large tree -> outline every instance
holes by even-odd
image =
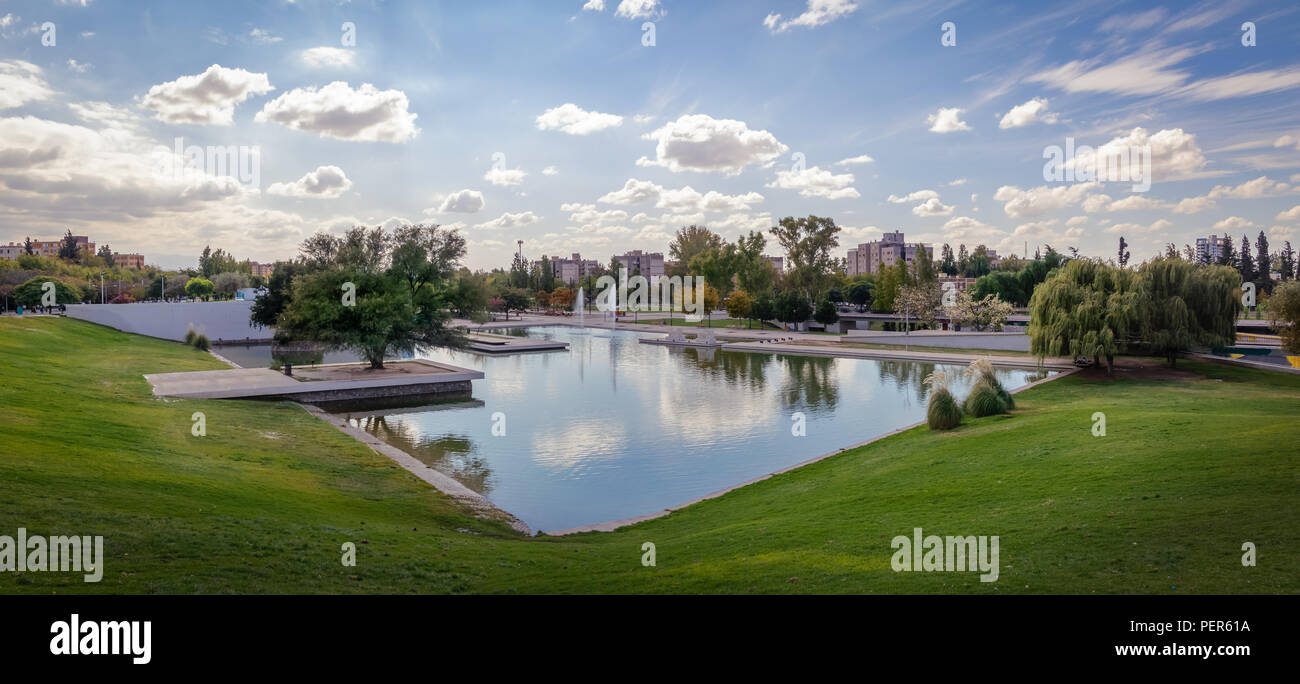
[[[1241,244],[1240,254],[1237,262],[1240,275],[1243,282],[1254,282],[1256,271],[1252,257],[1250,243],[1248,238],[1243,236]]]
[[[319,343],[331,349],[350,349],[369,361],[371,369],[382,369],[385,357],[397,353],[413,353],[418,346],[461,346],[464,334],[447,326],[449,302],[447,281],[464,255],[464,241],[456,231],[441,231],[435,227],[403,226],[388,234],[381,229],[356,229],[327,245],[329,236],[314,236],[303,247],[313,265],[322,266],[321,270],[294,278],[291,301],[278,319],[276,336],[279,341],[306,340]]]
[[[777,294],[773,300],[773,314],[777,320],[787,324],[799,324],[807,321],[813,312],[812,306],[803,293],[795,290],[788,290]]]
[[[942,244],[941,255],[941,259],[939,265],[939,270],[945,274],[951,276],[955,276],[958,272],[956,261],[952,249],[948,243]]]
[[[1278,267],[1280,272],[1280,280],[1285,282],[1291,280],[1295,275],[1296,262],[1295,253],[1289,241],[1285,241],[1283,249],[1280,254]]]
[[[893,303],[894,313],[905,317],[906,321],[915,321],[929,325],[934,323],[940,310],[942,295],[942,290],[937,281],[931,281],[902,285]]]
[[[1029,302],[1031,319],[1029,329],[1031,352],[1039,357],[1068,355],[1107,361],[1108,373],[1113,373],[1113,357],[1127,348],[1140,323],[1139,301],[1133,272],[1094,260],[1074,259],[1056,271],[1036,289]]]
[[[1291,354],[1300,354],[1300,279],[1286,282],[1277,287],[1269,301],[1269,312],[1272,326],[1277,330],[1281,338],[1283,350]]]
[[[695,255],[687,265],[689,273],[694,276],[703,277],[708,285],[716,287],[724,298],[731,290],[733,280],[737,272],[739,258],[735,246],[725,242],[718,247],[708,249]]]
[[[65,235],[60,242],[58,257],[65,260],[77,260],[80,248],[78,243],[70,230],[67,230]]]
[[[705,227],[692,224],[678,230],[674,238],[669,245],[669,259],[676,263],[675,272],[669,275],[687,275],[686,271],[690,266],[690,262],[699,254],[709,250],[721,247],[724,241],[720,236]]]
[[[53,283],[53,289],[55,296],[55,304],[76,304],[82,301],[84,294],[78,286],[51,276],[40,275],[30,279],[15,287],[12,294],[17,304],[27,307],[32,307],[44,304],[44,295],[49,290],[45,283]]]
[[[801,291],[806,299],[810,300],[823,294],[828,288],[840,262],[832,254],[832,250],[839,245],[837,237],[840,229],[831,218],[811,216],[803,218],[786,217],[780,220],[779,225],[772,228],[771,232],[786,253],[790,263],[786,278],[790,286]]]
[[[746,236],[741,236],[736,243],[736,280],[740,288],[752,295],[760,295],[770,292],[778,275],[773,264],[763,254],[767,240],[761,232],[752,231]]]
[[[1272,267],[1269,242],[1264,232],[1260,230],[1256,242],[1256,258],[1255,262],[1256,278],[1256,284],[1260,291],[1271,292],[1273,288],[1273,281],[1271,277],[1271,271]]]
[[[309,272],[308,267],[296,262],[278,262],[266,284],[266,292],[262,293],[253,303],[250,310],[250,322],[260,327],[273,327],[292,296],[292,281],[296,276]]]
[[[1240,306],[1236,292],[1239,284],[1237,274],[1225,267],[1209,267],[1191,264],[1177,257],[1165,257],[1144,263],[1138,271],[1138,287],[1141,309],[1141,345],[1151,353],[1165,357],[1172,368],[1179,353],[1196,348],[1211,348],[1229,345],[1235,338],[1235,325]]]

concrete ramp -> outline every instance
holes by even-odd
[[[153,374],[143,376],[151,383],[155,395],[161,397],[204,399],[225,399],[256,398],[322,402],[439,394],[466,393],[472,390],[471,381],[486,377],[483,372],[421,359],[386,363],[385,369],[371,370],[360,364],[329,364],[295,367],[293,377],[268,369],[243,368],[239,369]]]

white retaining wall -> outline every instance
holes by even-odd
[[[1029,336],[1022,330],[1018,332],[962,332],[929,330],[913,331],[906,336],[906,343],[920,346],[998,350],[1005,351],[1029,351]],[[904,332],[851,330],[841,340],[848,341],[871,342],[881,344],[901,344],[905,343]]]
[[[182,340],[190,326],[214,343],[222,341],[269,340],[274,334],[273,328],[255,328],[248,322],[252,301],[228,301],[220,302],[137,303],[125,304],[84,304],[67,306],[67,316],[111,327],[125,332],[178,341]]]

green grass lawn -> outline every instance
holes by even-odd
[[[1187,373],[1174,378],[1065,379],[1021,393],[1015,415],[975,420],[948,434],[915,429],[646,523],[611,533],[525,539],[503,525],[471,518],[441,494],[291,403],[154,399],[143,373],[224,368],[220,362],[192,349],[62,318],[0,319],[0,533],[105,535],[105,580],[89,585],[70,573],[0,573],[0,593],[516,592],[1201,593],[1296,592],[1300,587],[1300,449],[1300,377],[1180,361]],[[938,535],[999,535],[1002,575],[997,583],[980,583],[975,573],[893,573],[890,540],[917,527]],[[1242,567],[1240,546],[1248,540],[1258,547],[1258,567]],[[340,544],[358,543],[358,566],[342,567]],[[1108,436],[1091,436],[1091,415],[1106,412]],[[191,415],[206,413],[207,437],[191,437]],[[657,545],[657,567],[641,566],[641,544]]]

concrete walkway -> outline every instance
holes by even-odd
[[[387,368],[368,377],[364,374],[343,372],[359,368],[358,364],[325,364],[303,368],[298,379],[267,368],[242,368],[226,370],[149,374],[143,377],[152,384],[155,396],[202,399],[271,398],[328,401],[331,394],[339,399],[426,393],[436,393],[443,388],[469,388],[470,381],[485,378],[483,372],[420,359],[385,364]],[[313,380],[313,374],[324,379]]]

